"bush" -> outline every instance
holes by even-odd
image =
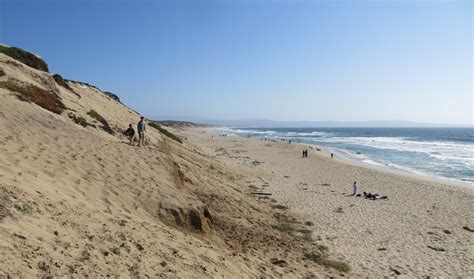
[[[6,81],[0,81],[0,88],[4,88],[17,93],[16,95],[19,99],[23,101],[32,102],[43,108],[58,114],[61,114],[66,108],[57,95],[56,95],[36,86],[16,79],[11,78]]]
[[[273,225],[272,226],[272,227],[279,230],[283,232],[291,232],[295,231],[295,230],[294,226],[288,223],[284,222],[280,223],[277,224]]]
[[[30,204],[26,203],[22,204],[16,204],[14,205],[15,209],[16,209],[21,212],[25,214],[31,214],[33,210],[33,208]]]
[[[115,135],[115,133],[110,126],[106,120],[99,114],[94,110],[91,109],[87,114],[93,118],[94,119],[98,121],[102,124],[101,128],[105,131],[112,135]]]
[[[117,95],[110,92],[104,92],[104,94],[108,96],[118,102],[121,102],[119,97]]]
[[[320,252],[325,252],[329,250],[329,249],[328,247],[324,245],[319,244],[318,243],[317,248]]]
[[[330,260],[326,258],[322,257],[322,255],[318,253],[310,252],[306,252],[307,253],[304,253],[305,258],[306,258],[320,265],[337,270],[343,272],[349,272],[350,268],[348,264],[341,262]]]
[[[150,126],[156,129],[161,133],[170,138],[180,143],[182,143],[182,140],[178,137],[160,126],[158,124],[154,123],[149,123],[149,127]]]
[[[15,47],[8,47],[0,45],[0,53],[3,53],[9,56],[14,59],[19,61],[31,67],[42,71],[49,72],[48,67],[48,66],[42,59],[31,53]]]
[[[84,127],[90,126],[95,128],[97,127],[93,124],[87,121],[84,117],[74,115],[72,112],[68,114],[68,117],[73,120],[73,122]]]
[[[57,84],[73,92],[75,91],[66,83],[66,82],[62,77],[62,76],[58,74],[54,74],[53,77]]]
[[[110,249],[113,254],[118,255],[120,254],[120,248],[115,246]]]

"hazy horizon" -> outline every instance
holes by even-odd
[[[5,0],[0,2],[0,42],[42,55],[52,71],[67,78],[87,82],[119,95],[123,102],[151,119],[229,119],[270,119],[278,121],[387,121],[400,119],[404,121],[458,125],[472,125],[474,101],[472,93],[473,66],[472,1],[466,1],[300,1],[107,1]]]

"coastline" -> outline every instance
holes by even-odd
[[[355,272],[371,278],[376,278],[400,274],[407,277],[465,277],[474,276],[474,269],[470,263],[474,262],[474,250],[473,233],[463,228],[474,228],[474,189],[448,181],[441,181],[416,175],[396,173],[365,166],[340,158],[331,159],[328,150],[323,149],[319,152],[310,149],[309,159],[301,158],[301,145],[284,142],[271,142],[234,136],[223,137],[213,133],[212,129],[191,129],[183,132],[190,141],[202,148],[205,152],[242,172],[247,176],[243,179],[258,185],[260,180],[266,182],[259,187],[271,193],[272,197],[288,207],[303,220],[309,220],[315,223],[313,238],[319,244],[328,246],[337,259],[348,262]],[[359,182],[360,190],[389,196],[389,201],[375,201],[350,196],[351,186],[354,180]]]
[[[422,180],[429,182],[442,183],[457,187],[466,187],[474,190],[474,183],[469,182],[453,178],[445,177],[429,173],[425,173],[408,168],[396,165],[389,165],[388,163],[378,162],[374,159],[369,157],[364,158],[360,158],[355,154],[350,153],[349,151],[337,148],[333,148],[314,144],[297,142],[293,142],[293,144],[298,144],[302,146],[317,148],[321,149],[321,154],[325,154],[328,158],[332,152],[336,156],[332,159],[339,160],[344,163],[365,167],[379,171],[400,175]],[[217,129],[211,129],[212,133],[217,134]],[[233,134],[229,135],[244,138],[238,135]],[[251,137],[255,139],[261,139],[256,137]],[[370,161],[372,162],[365,162]]]

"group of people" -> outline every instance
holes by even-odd
[[[146,126],[144,120],[144,116],[140,117],[140,120],[137,125],[138,137],[139,135],[138,141],[138,145],[136,146],[140,147],[145,145],[145,140]],[[133,141],[135,137],[135,131],[132,124],[129,124],[129,128],[122,133],[129,139],[129,145],[133,145]]]
[[[307,158],[308,156],[308,150],[306,149],[304,150],[303,150],[302,154],[303,158]]]
[[[358,197],[362,196],[367,199],[374,200],[379,200],[379,199],[383,200],[387,200],[389,198],[386,196],[382,196],[378,194],[373,194],[369,192],[365,192],[364,190],[363,194],[357,194],[357,187],[358,189],[357,183],[358,182],[354,181],[353,186],[353,191],[352,196],[356,196]]]

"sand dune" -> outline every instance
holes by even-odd
[[[20,100],[19,93],[11,89],[0,88],[0,237],[0,278],[53,277],[98,277],[113,276],[141,278],[203,278],[314,277],[322,278],[348,275],[317,264],[305,258],[303,253],[315,249],[314,244],[296,235],[282,232],[272,227],[278,222],[275,216],[289,218],[289,214],[258,201],[250,194],[244,179],[248,175],[211,157],[202,149],[187,140],[181,145],[148,126],[147,144],[144,148],[130,147],[119,134],[130,123],[137,123],[139,115],[97,88],[86,84],[68,81],[71,90],[57,84],[50,73],[33,69],[0,53],[0,67],[6,75],[0,77],[0,82],[11,82],[12,78],[40,89],[63,103],[66,108],[62,113],[54,113],[34,103]],[[93,110],[101,115],[112,129],[108,132],[101,128],[104,124],[87,113]]]

